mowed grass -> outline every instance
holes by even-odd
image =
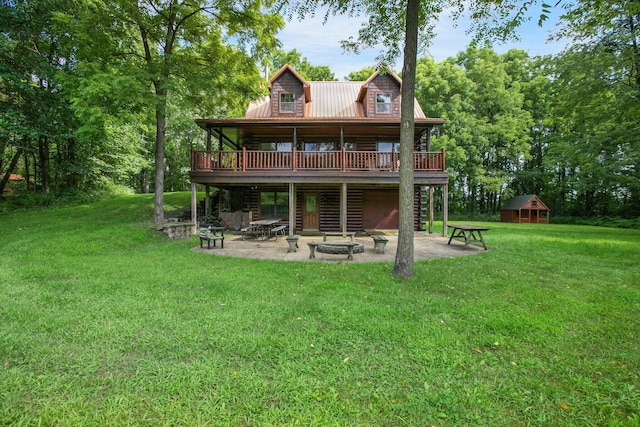
[[[170,240],[155,232],[150,223],[154,196],[129,196],[73,207],[4,214],[0,219],[0,425],[112,426],[117,425],[181,425],[244,426],[299,425],[454,426],[458,425],[515,426],[635,426],[640,425],[640,230],[551,225],[490,224],[485,237],[490,251],[467,257],[416,262],[414,279],[405,282],[390,275],[392,264],[259,261],[215,256],[191,251],[198,239]],[[167,209],[188,207],[190,194],[166,194]]]

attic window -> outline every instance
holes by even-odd
[[[537,200],[532,200],[532,205],[533,207],[537,207]]]
[[[283,113],[293,113],[294,111],[294,94],[290,93],[281,93],[280,96],[280,112]]]
[[[391,113],[391,93],[377,93],[376,96],[376,113],[381,113],[386,114]]]

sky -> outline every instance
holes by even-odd
[[[358,55],[343,52],[339,42],[352,36],[356,39],[362,20],[340,16],[329,16],[327,23],[322,25],[324,13],[317,13],[315,17],[299,20],[286,21],[286,27],[277,35],[282,43],[282,49],[287,52],[295,49],[313,65],[319,66],[324,65],[329,66],[337,79],[342,81],[351,71],[357,71],[367,66],[375,66],[375,59],[381,49],[369,49]],[[531,56],[559,53],[566,46],[565,42],[547,42],[550,33],[554,28],[553,15],[541,28],[537,24],[538,11],[531,11],[534,18],[520,27],[518,31],[521,41],[502,45],[494,43],[493,47],[496,52],[503,53],[512,48],[523,49]],[[441,18],[436,28],[436,37],[425,55],[432,57],[437,63],[466,49],[472,37],[465,34],[468,24],[461,20],[456,28],[446,12]],[[392,69],[398,72],[402,69],[401,58]]]

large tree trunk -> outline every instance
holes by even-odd
[[[166,90],[162,81],[155,83],[157,101],[156,108],[156,137],[155,160],[155,175],[154,198],[154,223],[160,223],[164,221],[164,156],[165,134],[166,110]]]
[[[397,249],[393,274],[405,277],[412,277],[414,268],[414,182],[413,159],[414,131],[414,104],[418,27],[418,15],[419,5],[418,0],[408,0],[406,14],[406,35],[404,53],[404,62],[402,76],[401,121],[400,138],[399,198],[399,224]]]

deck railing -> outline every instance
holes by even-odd
[[[236,171],[307,170],[360,171],[397,171],[399,167],[399,152],[348,151],[344,149],[337,151],[299,151],[295,150],[286,152],[272,151],[260,151],[243,149],[239,151],[192,151],[191,162],[191,169],[195,171],[222,170],[232,170]],[[445,151],[436,152],[413,152],[414,171],[445,171]]]

